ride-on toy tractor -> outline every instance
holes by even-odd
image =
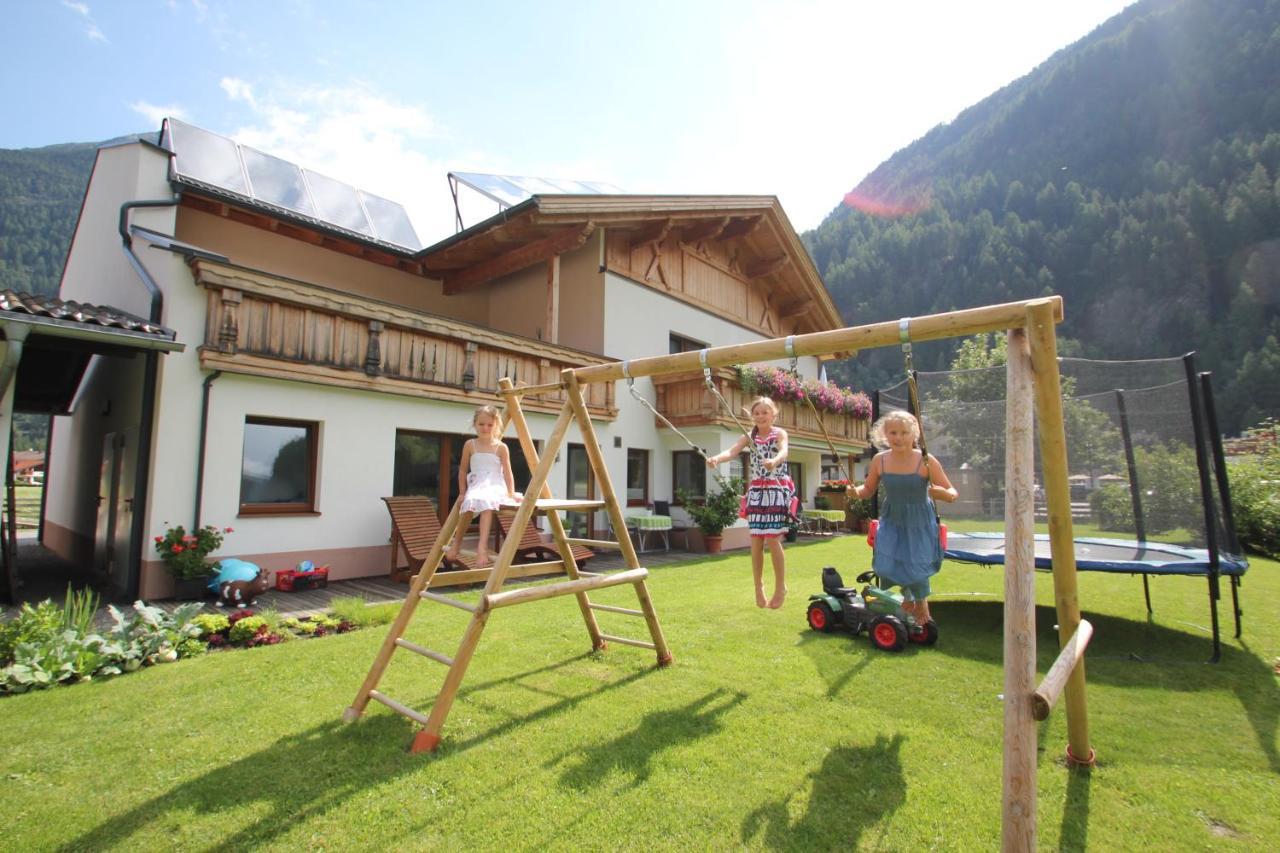
[[[937,625],[931,621],[922,626],[917,625],[913,617],[902,610],[902,596],[874,585],[875,573],[869,570],[858,575],[856,582],[864,585],[861,591],[843,586],[842,578],[834,567],[824,567],[822,576],[823,594],[811,595],[807,613],[808,625],[816,631],[829,632],[844,628],[855,636],[865,630],[873,646],[886,651],[900,651],[910,642],[931,646],[938,641]]]

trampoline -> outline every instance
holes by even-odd
[[[1135,574],[1207,576],[1215,571],[1213,554],[1207,550],[1159,542],[1146,542],[1105,538],[1078,538],[1074,540],[1077,570]],[[1003,533],[963,533],[949,532],[945,557],[954,561],[992,565],[1004,563],[1005,537]],[[1241,576],[1248,569],[1245,558],[1219,554],[1216,571],[1220,575]],[[1050,543],[1048,534],[1035,534],[1035,564],[1038,569],[1052,570]]]
[[[1072,517],[1090,525],[1092,536],[1073,539],[1077,570],[1141,575],[1148,614],[1152,612],[1149,576],[1192,576],[1207,580],[1214,660],[1221,654],[1218,608],[1223,577],[1230,583],[1237,638],[1242,631],[1238,588],[1249,564],[1242,556],[1231,513],[1228,480],[1209,375],[1195,370],[1193,352],[1180,357],[1125,362],[1059,358]],[[960,497],[942,510],[974,532],[950,531],[945,556],[953,561],[994,565],[1004,564],[1004,466],[1006,434],[1005,367],[1001,364],[972,369],[917,373],[919,413],[930,436],[930,450],[942,460]],[[916,409],[905,380],[872,395],[876,417],[882,409]],[[1052,570],[1049,536],[1035,535],[1035,566]],[[1037,522],[1049,519],[1044,495],[1037,487],[1035,513]],[[1037,456],[1035,477],[1043,482]]]

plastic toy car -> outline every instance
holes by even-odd
[[[901,595],[874,586],[875,574],[870,570],[857,576],[857,582],[864,585],[861,591],[843,586],[842,578],[834,567],[824,567],[822,576],[823,594],[811,595],[807,613],[808,625],[815,630],[829,633],[841,628],[855,635],[866,631],[872,646],[885,651],[900,651],[910,642],[931,646],[937,642],[938,630],[934,621],[918,627],[913,617],[903,611]]]

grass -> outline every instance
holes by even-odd
[[[788,547],[791,595],[781,612],[754,608],[746,556],[730,555],[654,570],[650,584],[676,664],[657,671],[651,652],[619,646],[590,655],[577,607],[564,598],[494,612],[434,756],[407,755],[412,726],[375,702],[356,724],[339,723],[386,632],[380,627],[310,642],[215,654],[106,681],[4,699],[0,749],[9,849],[635,849],[996,849],[1000,839],[1001,719],[1001,573],[996,569],[948,564],[937,580],[934,611],[943,631],[939,647],[890,654],[873,651],[865,638],[815,634],[804,626],[805,603],[829,563],[850,579],[870,558],[862,538],[849,537]],[[1272,665],[1280,650],[1280,622],[1275,617],[1280,565],[1256,559],[1246,581],[1244,638],[1227,642],[1220,665],[1209,665],[1205,583],[1191,578],[1153,578],[1154,619],[1146,620],[1138,578],[1093,573],[1081,575],[1081,602],[1098,629],[1088,659],[1090,722],[1100,762],[1092,772],[1068,772],[1059,761],[1067,734],[1061,707],[1039,730],[1039,846],[1054,849],[1273,849],[1280,836],[1280,695]],[[427,709],[445,673],[441,666],[404,653],[395,658],[380,689],[418,709]],[[468,614],[425,602],[407,637],[429,647],[453,651]],[[1037,574],[1039,671],[1056,655],[1051,576]],[[636,620],[601,612],[605,632],[640,635]],[[628,606],[627,589],[610,589],[595,599]]]
[[[44,486],[15,485],[15,505],[17,519],[26,526],[36,526],[39,522],[41,498]],[[6,492],[5,503],[6,513],[8,501]]]

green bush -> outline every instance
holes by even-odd
[[[1245,549],[1280,559],[1280,446],[1273,445],[1260,455],[1243,459],[1228,466],[1233,514],[1239,540]]]
[[[1107,485],[1099,488],[1091,494],[1089,500],[1093,517],[1101,530],[1111,532],[1122,532],[1134,535],[1136,531],[1133,515],[1132,500],[1128,486],[1120,485]]]
[[[258,616],[248,616],[237,621],[231,627],[228,638],[232,644],[244,644],[261,632],[266,632],[268,628],[266,620]]]

